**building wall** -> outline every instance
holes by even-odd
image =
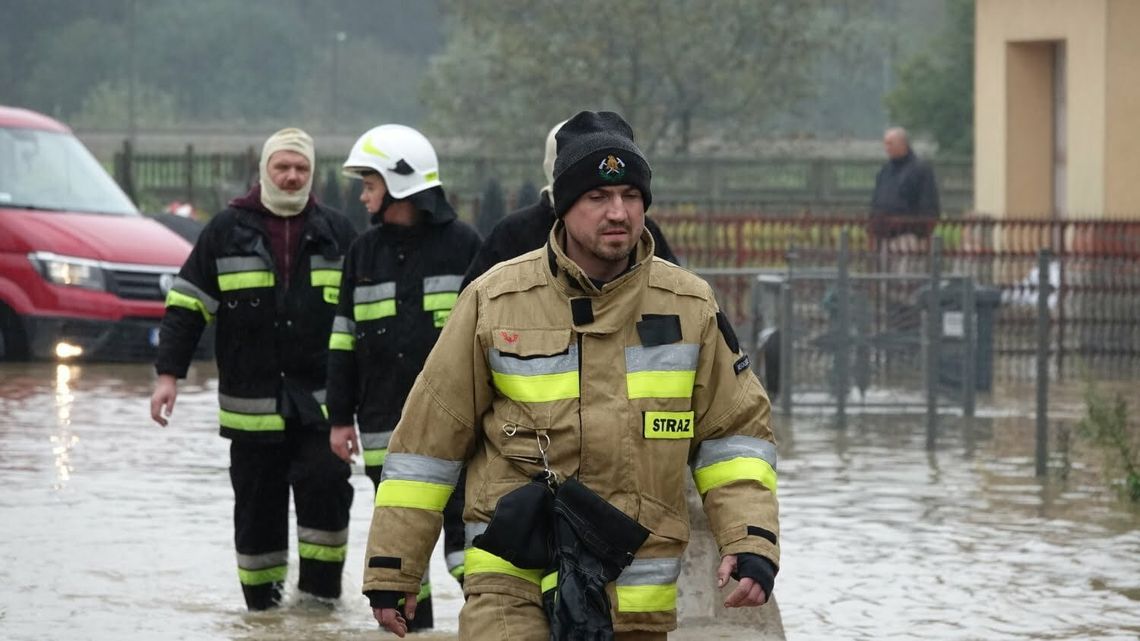
[[[1140,62],[1140,0],[1110,0],[1108,7],[1108,30],[1107,75],[1106,117],[1107,123],[1105,165],[1105,211],[1107,215],[1120,218],[1140,219],[1140,71],[1136,70]]]
[[[1067,55],[1067,168],[1065,209],[1070,217],[1100,216],[1105,211],[1106,111],[1106,60],[1109,4],[1118,0],[976,0],[975,131],[975,202],[977,211],[1005,217],[1039,217],[1052,215],[1052,141],[1044,159],[1041,137],[1052,137],[1051,103],[1041,103],[1041,97],[1052,84],[1052,65],[1045,60],[1054,43],[1064,41]],[[1136,0],[1120,0],[1123,5]]]

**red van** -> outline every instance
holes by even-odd
[[[28,110],[0,106],[0,360],[36,359],[145,360],[153,357],[166,293],[192,246],[176,233],[139,213],[135,206],[70,130],[55,120]]]

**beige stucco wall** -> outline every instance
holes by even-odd
[[[1011,105],[1008,73],[1010,44],[1065,42],[1067,54],[1067,152],[1066,209],[1071,217],[1098,216],[1105,212],[1106,110],[1106,43],[1110,3],[1118,0],[978,0],[976,5],[975,96],[975,204],[978,211],[1006,217],[1042,216],[1040,192],[1051,202],[1051,182],[1035,187],[1027,186],[1025,173],[1040,170],[1024,166],[1019,160],[1040,153],[1040,138],[1023,134],[1044,116],[1036,106],[1026,104],[1026,96],[1015,97]],[[1015,70],[1033,63],[1031,47],[1028,55],[1014,61]],[[1026,80],[1014,78],[1013,86],[1021,86]],[[1024,48],[1015,50],[1015,56],[1028,51]],[[1016,126],[1012,140],[1008,132]],[[1137,0],[1119,0],[1123,3],[1133,3]]]
[[[1106,107],[1107,121],[1105,165],[1105,212],[1112,217],[1140,219],[1140,0],[1110,0],[1108,7],[1108,28],[1107,75],[1110,80],[1107,85]]]

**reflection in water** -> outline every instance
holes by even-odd
[[[1053,461],[1069,471],[1041,482],[1033,474],[1033,420],[1022,418],[945,419],[940,427],[939,450],[927,453],[923,415],[895,417],[851,415],[844,430],[827,417],[798,416],[790,421],[779,415],[782,566],[776,589],[787,637],[796,641],[895,639],[1030,641],[1035,639],[1134,640],[1140,635],[1140,511],[1122,506],[1105,486],[1098,459],[1075,443]],[[198,364],[182,384],[170,428],[152,425],[147,405],[154,374],[149,366],[0,364],[0,537],[7,549],[34,551],[0,561],[0,636],[5,640],[86,639],[90,641],[372,639],[381,638],[359,591],[365,538],[371,514],[371,482],[355,473],[349,557],[340,606],[330,611],[291,596],[283,611],[265,614],[246,614],[234,568],[227,442],[217,437],[215,373]],[[432,563],[436,618],[442,628],[453,630],[462,596],[439,556]],[[296,559],[291,559],[290,578],[296,582]]]
[[[56,369],[54,402],[55,400],[57,431],[51,437],[52,449],[56,479],[53,489],[62,489],[71,478],[71,450],[79,441],[79,437],[72,432],[71,425],[72,407],[74,400],[70,385],[73,377],[77,377],[81,370],[76,366],[58,364]]]

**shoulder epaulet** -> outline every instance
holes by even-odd
[[[545,272],[545,248],[541,248],[497,264],[473,282],[472,286],[478,287],[491,299],[504,294],[525,291],[548,283]]]
[[[712,291],[708,283],[693,273],[668,261],[654,257],[649,274],[649,286],[654,288],[667,290],[675,294],[700,298],[704,300],[713,300]]]

